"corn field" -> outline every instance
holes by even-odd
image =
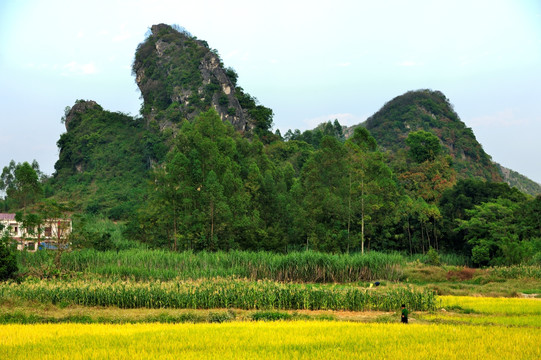
[[[95,274],[104,277],[118,279],[154,280],[193,279],[235,276],[252,280],[268,279],[273,281],[324,283],[384,280],[399,280],[402,276],[402,266],[405,262],[402,255],[371,252],[367,254],[331,254],[308,251],[283,254],[264,252],[231,251],[227,252],[193,252],[189,251],[178,253],[160,250],[131,249],[117,252],[113,251],[101,252],[93,250],[75,251],[63,254],[61,266],[63,270]],[[19,254],[19,261],[22,272],[32,273],[33,269],[40,268],[49,261],[49,254],[45,252]]]
[[[64,306],[70,305],[93,306],[115,306],[121,308],[167,308],[208,309],[219,308],[295,310],[333,310],[366,311],[370,310],[395,311],[404,303],[411,310],[421,311],[434,309],[436,305],[435,295],[429,291],[419,291],[409,288],[398,288],[389,290],[339,286],[340,285],[317,285],[282,283],[265,280],[253,281],[242,279],[217,279],[192,280],[184,281],[151,282],[79,280],[75,281],[48,280],[28,281],[20,283],[0,283],[0,299],[21,299]]]

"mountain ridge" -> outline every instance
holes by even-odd
[[[390,100],[364,122],[345,129],[346,137],[353,133],[354,128],[361,126],[367,128],[377,141],[379,146],[385,151],[396,152],[402,151],[406,147],[405,140],[410,132],[418,130],[428,131],[436,135],[451,157],[459,179],[465,179],[471,177],[497,182],[505,182],[532,196],[541,193],[541,185],[525,176],[504,167],[492,160],[491,156],[487,154],[475,137],[472,129],[466,126],[455,111],[449,100],[442,92],[425,89],[413,91],[409,91]]]
[[[272,110],[260,105],[237,84],[237,76],[233,69],[225,68],[216,51],[209,48],[206,42],[168,25],[159,24],[152,27],[149,35],[137,48],[132,70],[143,99],[140,118],[105,110],[93,100],[78,100],[67,112],[64,121],[67,131],[58,139],[59,155],[52,182],[57,191],[56,197],[67,200],[78,199],[77,210],[93,213],[103,212],[113,218],[124,218],[146,200],[144,189],[150,171],[162,162],[183,122],[191,120],[203,111],[214,108],[224,123],[230,123],[239,132],[253,141],[261,140],[263,144],[280,141],[280,137],[269,132],[272,122]],[[502,170],[484,151],[472,132],[460,119],[443,93],[425,89],[400,95],[389,101],[365,122],[356,126],[364,126],[370,131],[382,149],[399,155],[406,147],[404,141],[410,131],[427,130],[438,136],[452,158],[460,178],[475,177],[490,181],[505,181],[530,194],[541,193],[541,186],[528,180],[512,170]],[[298,173],[307,154],[303,154],[295,168]],[[130,155],[129,161],[122,157]],[[351,128],[344,133],[352,132]]]

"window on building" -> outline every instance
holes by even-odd
[[[44,235],[47,237],[51,237],[52,235],[52,229],[49,225],[48,227],[45,227],[44,231]]]

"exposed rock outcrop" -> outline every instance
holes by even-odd
[[[72,124],[74,119],[79,115],[91,109],[96,108],[100,110],[103,110],[101,106],[92,100],[77,100],[75,104],[71,108],[65,117],[64,123],[67,131],[71,130],[70,129],[70,124]]]
[[[167,118],[169,123],[186,119],[191,120],[201,112],[213,107],[217,110],[222,120],[230,122],[238,130],[242,132],[254,130],[257,121],[250,116],[250,107],[256,107],[254,99],[243,93],[242,89],[236,86],[236,75],[232,69],[225,69],[216,51],[210,49],[205,41],[199,40],[180,28],[176,28],[163,24],[151,26],[151,32],[145,41],[138,46],[133,65],[133,72],[144,101],[142,113],[149,120],[154,120],[161,122]],[[247,99],[248,106],[241,105],[242,99]],[[165,123],[160,127],[168,127]]]

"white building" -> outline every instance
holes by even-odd
[[[26,249],[33,252],[39,249],[56,249],[59,243],[61,243],[72,233],[72,223],[71,219],[46,219],[38,232],[37,228],[31,232],[27,231],[21,224],[15,220],[15,214],[11,213],[0,213],[0,228],[3,228],[0,233],[8,232],[11,238],[17,241],[17,249],[20,250]]]

